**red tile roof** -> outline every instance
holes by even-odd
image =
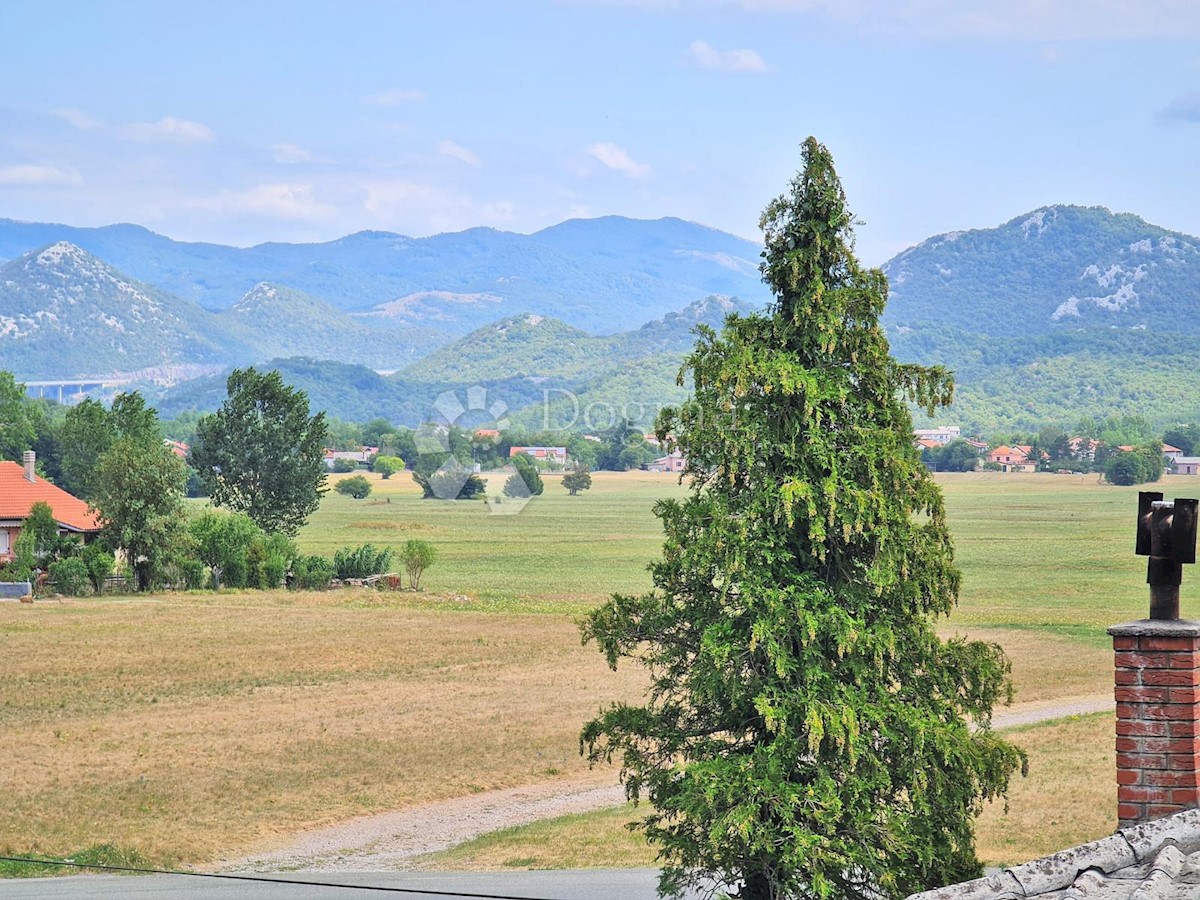
[[[0,462],[0,519],[27,519],[34,503],[41,501],[49,504],[57,521],[67,528],[78,531],[97,531],[100,526],[97,516],[89,511],[86,503],[37,475],[32,483],[26,479],[23,465],[13,462]]]

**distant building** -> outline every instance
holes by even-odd
[[[1173,462],[1183,456],[1183,451],[1179,448],[1164,443],[1161,449],[1162,453],[1169,461]]]
[[[496,429],[491,429],[481,428],[475,430],[474,435],[475,438],[481,440],[494,440],[498,439],[500,435],[500,431]]]
[[[565,447],[524,447],[512,446],[510,450],[510,458],[520,455],[525,455],[534,459],[565,464],[567,457],[567,451]]]
[[[1171,473],[1179,475],[1196,475],[1200,474],[1200,457],[1177,456],[1173,458]]]
[[[958,426],[944,426],[930,429],[918,429],[914,430],[914,438],[918,440],[929,440],[933,441],[939,445],[944,445],[961,438],[961,428]]]
[[[916,446],[920,449],[938,449],[944,445],[940,442],[929,438],[921,438],[916,440]]]
[[[174,454],[182,459],[187,460],[190,450],[189,445],[184,442],[166,439],[163,444]]]
[[[1094,460],[1098,449],[1101,445],[1100,441],[1093,438],[1073,437],[1068,439],[1068,445],[1072,458],[1083,460]]]
[[[657,459],[650,463],[646,464],[645,468],[647,471],[660,472],[671,472],[676,473],[683,472],[686,466],[686,459],[680,451],[676,450],[667,455]]]
[[[342,459],[352,460],[357,463],[367,464],[373,456],[378,455],[379,447],[363,447],[357,450],[341,450],[325,449],[324,461],[327,468],[332,470],[335,460]]]
[[[1015,445],[1011,447],[1002,444],[987,454],[987,462],[999,465],[1003,472],[1037,472],[1037,461],[1032,458],[1032,445]],[[1045,454],[1041,455],[1045,458]]]

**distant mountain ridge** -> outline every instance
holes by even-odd
[[[596,334],[627,330],[711,294],[735,295],[757,303],[768,299],[757,272],[760,245],[708,227],[678,219],[639,220],[615,217],[570,220],[529,235],[480,228],[419,238],[369,230],[320,244],[267,243],[248,248],[174,241],[133,224],[86,228],[0,219],[0,260],[13,258],[56,241],[70,241],[135,279],[213,310],[227,309],[261,281],[285,286],[318,298],[344,311],[387,314],[364,319],[461,335],[498,318],[527,311],[555,317]]]
[[[448,339],[444,334],[411,329],[373,328],[301,292],[260,283],[229,309],[218,314],[134,279],[73,244],[62,240],[0,265],[0,364],[23,379],[53,379],[126,373],[150,369],[182,371],[248,363],[280,356],[310,355],[396,369],[408,364],[424,349]]]

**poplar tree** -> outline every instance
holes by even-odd
[[[1010,667],[999,645],[961,639],[940,640],[933,627],[956,603],[960,582],[939,489],[919,459],[906,400],[931,411],[951,401],[953,380],[945,369],[903,365],[893,359],[880,320],[888,288],[882,271],[862,268],[853,254],[852,219],[827,149],[810,137],[803,146],[803,168],[760,219],[766,243],[761,270],[776,299],[765,314],[731,315],[720,333],[704,327],[679,379],[690,373],[693,400],[660,414],[656,432],[684,452],[689,495],[655,506],[666,533],[662,558],[650,567],[655,589],[643,597],[616,596],[584,621],[583,638],[597,643],[612,667],[629,657],[648,667],[652,683],[644,704],[611,704],[583,729],[580,745],[593,761],[619,760],[628,796],[651,803],[641,827],[664,863],[659,892],[671,896],[714,879],[742,900],[894,897],[980,875],[971,825],[985,802],[1003,795],[1025,756],[990,729],[993,705],[1011,699]]]

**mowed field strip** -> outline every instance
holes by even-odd
[[[610,672],[594,649],[581,647],[575,619],[611,593],[642,591],[661,540],[652,502],[683,493],[670,475],[597,473],[592,491],[572,498],[549,476],[545,493],[518,515],[490,515],[482,504],[423,501],[406,473],[385,481],[372,476],[375,492],[364,502],[330,494],[299,537],[303,551],[324,553],[364,541],[394,547],[415,536],[431,541],[441,553],[422,594],[240,592],[179,594],[0,606],[0,851],[63,854],[104,842],[138,852],[151,862],[201,865],[285,846],[298,832],[435,801],[532,784],[615,783],[615,772],[589,772],[578,756],[578,728],[604,701],[638,698],[644,681],[636,668]],[[944,629],[998,641],[1010,652],[1021,705],[1107,696],[1112,688],[1106,625],[1145,615],[1144,562],[1131,554],[1136,490],[1097,485],[1094,477],[979,475],[941,477],[964,579],[963,604]],[[1018,731],[1031,757],[1032,777],[1016,787],[1007,817],[990,808],[981,829],[981,852],[991,861],[1025,858],[1103,834],[1113,820],[1111,720],[1101,714]],[[617,824],[599,836],[607,847],[629,816],[621,809],[584,816],[584,831],[599,820]],[[606,860],[565,834],[550,842],[599,865]],[[1180,477],[1161,485],[1167,496],[1196,496],[1196,481]],[[501,849],[494,865],[559,863]],[[1194,605],[1185,583],[1184,614]]]

